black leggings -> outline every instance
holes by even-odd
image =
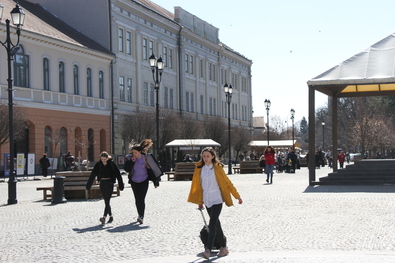
[[[106,217],[107,215],[112,216],[111,208],[110,204],[110,200],[112,196],[114,185],[110,180],[101,180],[100,183],[100,188],[105,204],[104,215],[102,216]]]
[[[140,183],[138,183],[131,181],[131,187],[133,191],[135,199],[135,203],[137,210],[139,216],[143,218],[145,213],[145,199],[148,189],[149,183],[148,179]]]
[[[219,219],[219,216],[222,210],[223,203],[220,204],[217,204],[212,206],[209,208],[206,207],[208,213],[210,217],[209,226],[209,230],[208,239],[206,244],[206,248],[210,250],[212,249],[216,237],[221,247],[226,247],[226,242]]]

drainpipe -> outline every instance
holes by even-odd
[[[182,71],[183,73],[182,66],[182,44],[182,39],[181,32],[183,28],[181,25],[178,34],[178,39],[177,43],[178,49],[178,57],[179,61],[178,66],[179,75],[178,73],[179,91],[179,107],[180,115],[182,115],[182,76]]]

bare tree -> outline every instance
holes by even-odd
[[[224,119],[218,116],[210,118],[208,118],[204,123],[204,132],[205,138],[209,138],[217,142],[221,145],[220,149],[218,151],[218,156],[221,157],[228,149],[228,126],[229,125],[225,124]],[[232,130],[232,125],[231,128]]]
[[[233,130],[232,135],[231,133],[232,139],[231,137],[233,147],[236,152],[235,158],[233,159],[237,159],[240,153],[248,152],[249,146],[248,144],[251,142],[251,130],[247,128],[238,126],[236,126],[232,128]]]
[[[26,119],[25,111],[22,107],[14,106],[13,110],[14,132],[14,140],[17,141],[24,138],[28,125]],[[0,125],[0,146],[5,144],[9,142],[9,109],[8,105],[4,103],[0,103],[0,123],[3,125]]]

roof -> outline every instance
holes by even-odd
[[[395,33],[393,33],[346,60],[328,70],[307,82],[309,86],[313,87],[317,90],[330,96],[337,95],[338,97],[357,96],[370,96],[395,95]]]
[[[111,55],[114,54],[109,50],[83,34],[79,31],[64,22],[42,7],[41,5],[29,2],[25,0],[18,0],[19,4],[25,14],[25,21],[22,27],[22,35],[24,30],[44,36],[62,41],[67,43],[101,52]],[[11,11],[15,7],[16,3],[10,0],[6,0],[2,2],[4,8],[3,17]]]
[[[166,9],[153,2],[149,0],[135,0],[133,1],[139,3],[147,8],[154,11],[170,19],[170,20],[174,20],[174,14]]]
[[[293,145],[293,140],[270,140],[269,143],[269,145],[275,148],[283,148],[292,147]],[[267,147],[268,145],[267,140],[254,140],[256,141],[251,141],[249,144],[249,146],[256,147]],[[295,140],[294,142],[294,146],[296,147],[300,147],[299,143]]]
[[[213,140],[209,139],[178,139],[174,140],[165,145],[167,147],[182,147],[186,146],[193,147],[206,147],[210,146],[215,147],[220,147],[221,145]]]

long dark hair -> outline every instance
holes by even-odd
[[[264,151],[268,153],[269,153],[269,152],[274,154],[275,152],[274,148],[270,146],[267,146],[266,150]],[[270,147],[270,151],[269,149]]]
[[[147,139],[143,140],[140,144],[136,144],[131,147],[130,151],[135,150],[136,150],[143,153],[147,153],[148,149],[153,145],[153,143],[151,139]]]

